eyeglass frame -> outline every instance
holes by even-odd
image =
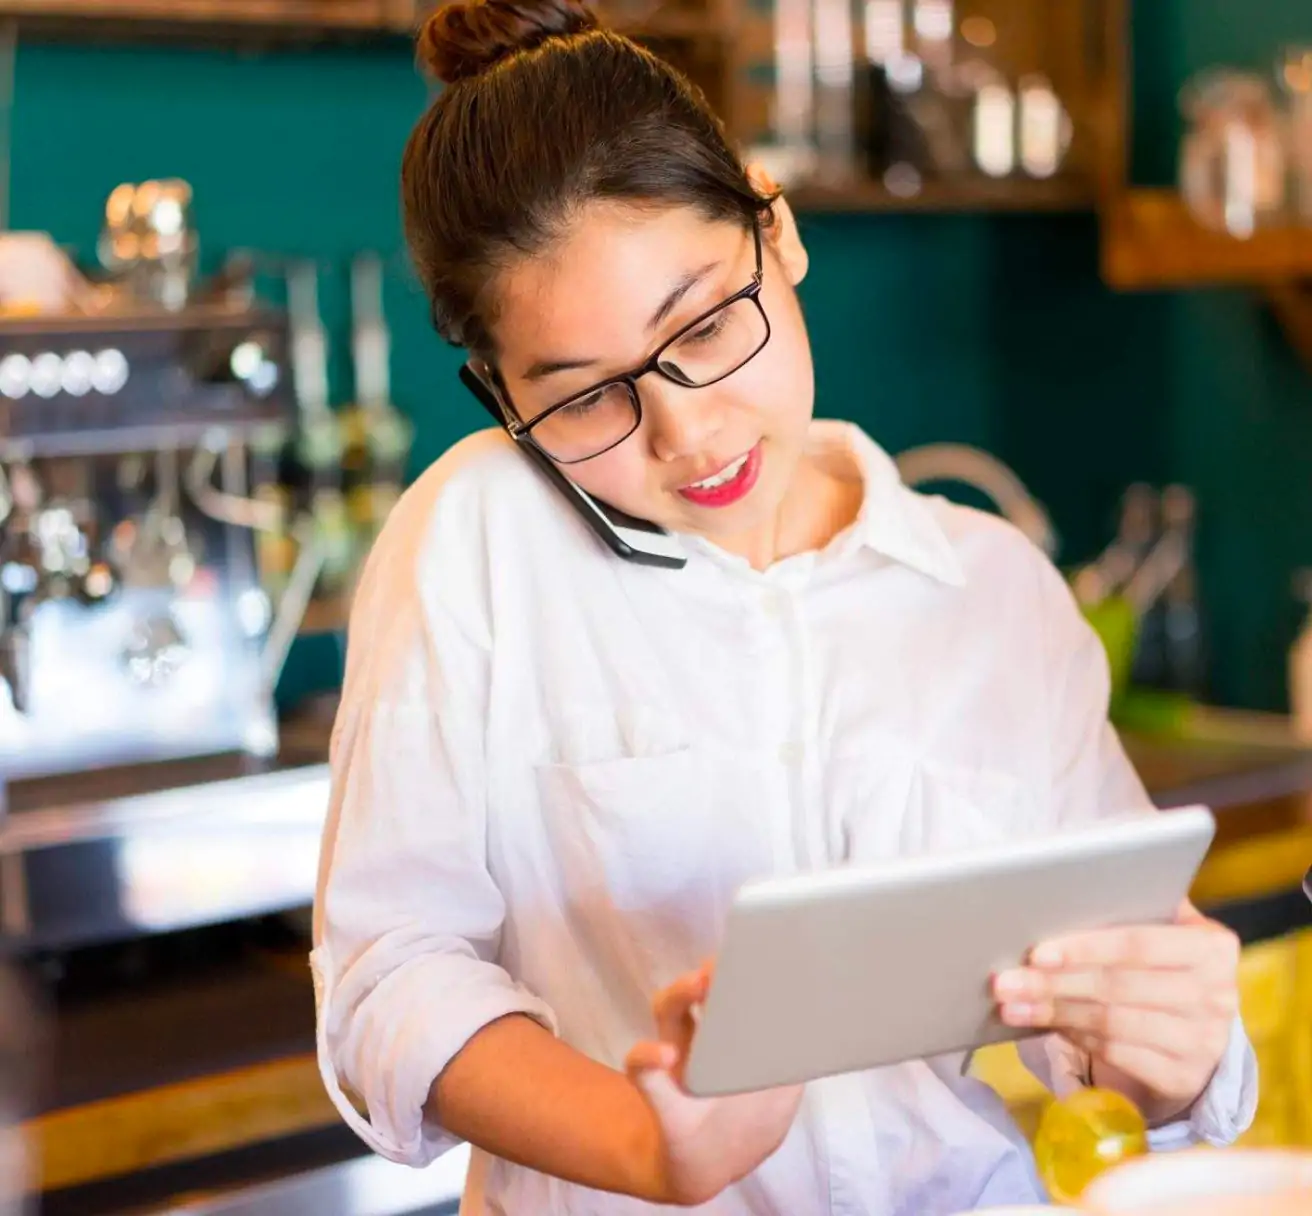
[[[664,341],[643,363],[629,371],[610,376],[546,408],[527,422],[522,421],[499,372],[487,367],[495,386],[502,410],[505,429],[514,440],[531,444],[540,453],[556,464],[575,465],[594,459],[617,447],[631,437],[641,425],[643,413],[642,398],[636,382],[653,371],[682,388],[701,389],[722,382],[752,361],[769,343],[772,333],[769,317],[760,298],[764,277],[763,247],[760,223],[754,220],[752,225],[755,250],[756,267],[751,280],[746,286],[695,317]],[[760,314],[766,331],[761,343],[741,362],[715,379],[699,384],[689,384],[676,378],[660,367],[660,358],[667,350],[708,319],[744,299],[750,299]],[[634,424],[623,436],[587,456],[569,460],[560,459],[548,451],[532,435],[533,428],[552,415],[583,398],[603,390],[613,384],[625,384],[634,408]]]

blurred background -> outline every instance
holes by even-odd
[[[354,573],[397,493],[452,442],[484,424],[455,378],[460,356],[438,341],[401,244],[397,190],[400,150],[431,89],[414,69],[409,36],[428,5],[411,0],[0,0],[0,929],[8,964],[0,1080],[14,1150],[0,1153],[13,1209],[84,1214],[136,1211],[409,1213],[446,1210],[460,1189],[460,1156],[417,1176],[369,1159],[330,1109],[315,1071],[306,919],[326,794],[326,755]],[[1117,725],[1161,806],[1209,801],[1223,825],[1194,897],[1245,937],[1245,1008],[1264,1063],[1264,1104],[1249,1143],[1312,1145],[1312,917],[1299,885],[1312,856],[1312,11],[1303,0],[773,0],[613,0],[603,15],[690,72],[743,146],[784,182],[812,256],[802,293],[816,356],[819,414],[854,419],[899,457],[908,481],[1011,516],[1061,564],[1110,651]],[[1046,1102],[1003,1051],[979,1065],[1032,1129]]]

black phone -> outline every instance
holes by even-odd
[[[1307,897],[1312,901],[1312,868],[1310,868],[1305,875],[1303,883],[1303,890]]]
[[[519,436],[512,436],[518,450],[538,468],[597,536],[619,557],[640,564],[679,570],[686,565],[687,559],[679,540],[665,529],[651,522],[636,518],[587,493],[565,475],[561,468],[529,440]],[[506,417],[492,387],[468,363],[460,368],[460,379],[501,428],[506,429]]]

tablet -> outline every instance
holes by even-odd
[[[702,1096],[748,1091],[976,1048],[1039,1033],[1005,1026],[998,1018],[989,987],[993,972],[1021,964],[1039,941],[1079,930],[1171,920],[1188,891],[1214,836],[1215,819],[1205,807],[1190,807],[1108,821],[1020,842],[752,882],[741,889],[733,902],[683,1081],[689,1092]]]

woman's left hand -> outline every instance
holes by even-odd
[[[1151,1125],[1166,1123],[1187,1111],[1206,1088],[1224,1055],[1238,1005],[1237,972],[1240,944],[1233,933],[1184,904],[1173,924],[1119,928],[1083,933],[1039,944],[1031,953],[1026,967],[1001,973],[993,980],[1002,1020],[1011,1026],[1053,1030],[1090,1055],[1094,1083],[1119,1090],[1135,1101]]]

